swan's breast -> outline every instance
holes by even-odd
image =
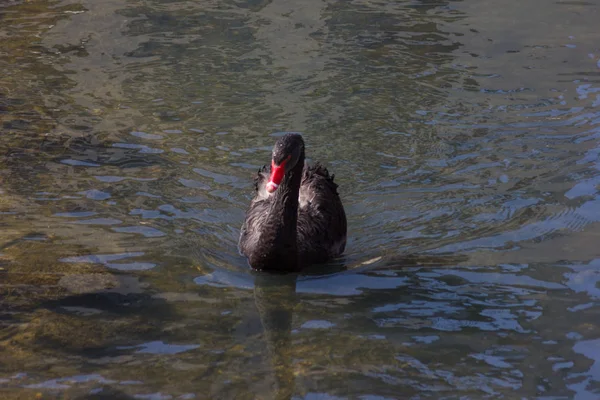
[[[310,205],[314,198],[314,194],[310,195],[306,193],[299,193],[299,208],[304,208],[309,205]],[[266,185],[261,185],[258,190],[257,196],[259,200],[264,200],[268,199],[274,195],[274,193],[269,193],[266,189]]]
[[[257,196],[260,200],[264,200],[269,198],[273,193],[269,193],[266,189],[266,182],[264,182],[258,185]]]
[[[311,190],[310,191],[310,187],[308,188],[301,187],[301,189],[299,195],[299,208],[305,208],[313,202],[315,197],[315,193]]]
[[[309,185],[302,185],[299,192],[299,196],[298,200],[299,204],[299,208],[304,208],[311,204],[315,200],[316,194],[313,187]],[[257,198],[260,200],[264,200],[269,199],[273,196],[275,192],[271,192],[271,193],[266,190],[267,179],[263,179],[259,184],[257,188]]]

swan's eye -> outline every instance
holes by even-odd
[[[287,162],[292,158],[291,154],[282,151],[277,154],[274,154],[272,159],[272,163],[274,163],[279,166],[283,166],[283,164]],[[285,155],[288,154],[287,156]]]

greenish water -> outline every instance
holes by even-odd
[[[309,1],[8,0],[0,3],[0,392],[1,398],[138,399],[592,399],[600,398],[600,158],[600,49],[598,39],[599,4],[580,1]],[[309,159],[323,161],[336,176],[349,220],[349,240],[345,257],[297,276],[274,276],[252,273],[236,249],[239,228],[252,193],[252,178],[259,166],[269,162],[269,150],[277,135],[290,130],[304,133]]]

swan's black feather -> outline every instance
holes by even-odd
[[[311,166],[304,165],[304,143],[299,135],[288,134],[279,139],[274,148],[274,152],[281,148],[290,148],[290,143],[279,143],[283,141],[296,141],[302,145],[301,155],[296,166],[291,170],[286,172],[286,176],[278,189],[272,194],[267,193],[265,187],[269,178],[270,166],[260,168],[255,178],[256,197],[251,201],[241,232],[239,244],[240,252],[248,257],[250,264],[253,268],[279,271],[294,270],[310,264],[324,262],[341,254],[345,250],[347,225],[345,213],[334,178],[322,164],[316,163]]]

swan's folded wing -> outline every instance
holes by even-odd
[[[320,262],[342,253],[345,247],[347,227],[345,212],[340,198],[337,191],[337,187],[327,169],[319,163],[313,166],[305,168],[299,196],[298,233],[298,241],[301,253],[306,257],[308,262]]]
[[[334,174],[329,174],[328,170],[325,166],[318,162],[313,165],[309,166],[305,166],[303,173],[302,186],[312,186],[314,182],[318,182],[318,185],[323,186],[324,185],[333,190],[333,192],[337,195],[337,191],[338,185],[334,181]]]
[[[258,199],[264,199],[268,198],[268,193],[266,190],[266,185],[268,181],[270,172],[270,167],[264,165],[258,170],[257,174],[254,179],[255,191]]]
[[[260,237],[261,227],[268,216],[269,204],[266,200],[260,199],[257,197],[252,201],[246,214],[246,217],[241,229],[240,238],[238,244],[238,249],[241,254],[248,256],[255,247]]]

